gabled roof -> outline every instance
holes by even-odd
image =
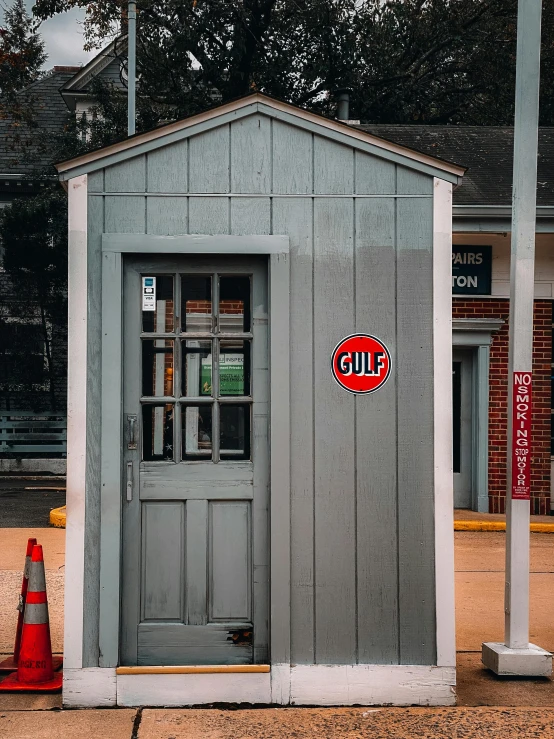
[[[512,206],[513,151],[514,127],[474,126],[443,126],[366,124],[359,126],[359,129],[429,155],[448,160],[453,159],[463,161],[468,170],[461,184],[454,192],[454,206]],[[537,207],[554,206],[554,127],[541,127],[539,131],[538,152]]]
[[[331,120],[261,94],[256,93],[233,102],[225,104],[200,114],[127,138],[122,141],[56,165],[62,181],[108,166],[241,118],[257,113],[264,114],[317,134],[425,173],[457,184],[465,171],[463,167],[411,149],[346,125],[337,121]]]
[[[90,84],[92,80],[102,74],[110,64],[117,60],[126,59],[127,51],[127,37],[118,37],[111,42],[108,46],[103,49],[62,86],[61,93],[70,107],[74,98],[85,95],[89,90]]]

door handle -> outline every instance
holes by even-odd
[[[132,501],[133,495],[133,461],[129,461],[127,464],[127,468],[126,491],[126,498],[128,502]]]
[[[137,414],[127,414],[128,434],[128,450],[137,450],[136,426],[137,427]]]

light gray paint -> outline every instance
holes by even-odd
[[[186,228],[189,234],[287,234],[290,239],[290,372],[272,373],[281,356],[270,357],[271,386],[290,380],[291,399],[290,468],[272,470],[272,486],[290,479],[290,653],[287,645],[288,601],[272,599],[272,661],[302,663],[376,663],[433,664],[435,658],[432,400],[432,173],[415,173],[386,158],[376,157],[344,136],[340,141],[292,125],[284,114],[270,118],[257,114],[234,121],[228,116],[220,127],[162,149],[156,141],[147,153],[145,193],[133,192],[122,169],[109,173],[110,190],[99,191],[100,177],[88,202],[105,200],[105,232],[167,236]],[[395,370],[382,391],[354,399],[335,384],[329,368],[331,350],[342,337],[356,330],[371,332],[384,339],[392,353]],[[272,579],[288,577],[288,533],[272,552]],[[187,169],[187,179],[161,173],[174,160]],[[142,180],[143,165],[137,161],[130,170],[135,188]],[[272,522],[288,508],[288,498],[280,507],[272,497]],[[270,296],[270,303],[289,300],[287,294]],[[281,641],[273,639],[273,631],[283,629]],[[176,193],[187,181],[191,190]]]

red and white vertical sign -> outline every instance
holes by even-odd
[[[532,372],[513,372],[512,397],[513,404],[512,421],[512,476],[511,493],[512,499],[530,500],[531,476],[530,472],[531,458],[531,425],[532,403]]]

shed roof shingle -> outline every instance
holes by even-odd
[[[449,161],[454,161],[468,168],[460,186],[454,192],[454,205],[512,205],[513,127],[441,126],[366,124],[355,127],[380,137],[432,156]],[[554,206],[554,127],[541,127],[539,131],[539,142],[537,200],[537,206]]]

